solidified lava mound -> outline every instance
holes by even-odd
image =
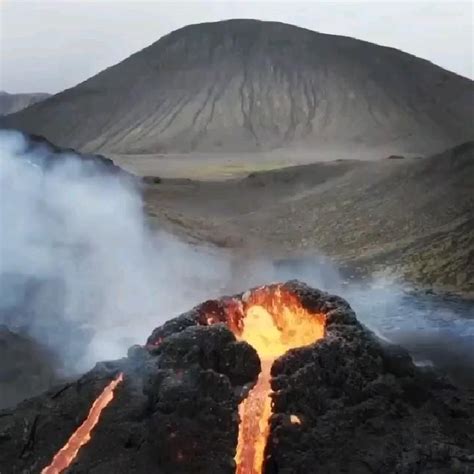
[[[360,324],[347,302],[294,281],[258,288],[237,296],[208,301],[155,329],[145,345],[132,347],[125,359],[101,363],[78,380],[21,403],[13,410],[0,412],[0,473],[54,473],[68,465],[64,472],[73,473],[251,474],[364,473],[470,473],[474,468],[474,401],[447,381],[414,366],[408,355],[400,348],[386,344]],[[270,395],[272,403],[268,405],[262,393]],[[260,455],[256,445],[264,446]],[[268,387],[265,369],[268,364]]]

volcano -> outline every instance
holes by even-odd
[[[204,473],[241,474],[411,472],[470,472],[474,466],[472,454],[474,448],[473,403],[462,391],[432,372],[416,367],[404,350],[380,340],[360,323],[346,301],[295,281],[252,289],[242,294],[208,301],[156,328],[143,346],[132,346],[124,359],[101,363],[78,380],[21,403],[13,410],[0,412],[0,465],[12,473],[28,472],[57,473]]]
[[[408,153],[429,154],[473,138],[472,107],[474,93],[473,82],[406,53],[351,38],[324,34],[282,23],[251,20],[230,20],[186,26],[163,37],[153,44],[80,84],[1,120],[4,125],[44,136],[58,145],[87,151],[122,154],[151,154],[185,152],[251,152],[284,148],[322,153],[332,157],[348,157],[358,153],[366,157],[373,151],[377,157]]]

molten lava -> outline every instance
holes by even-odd
[[[271,415],[271,401],[270,396],[271,390],[270,379],[271,364],[267,361],[262,361],[262,369],[256,384],[239,406],[240,425],[236,456],[235,457],[237,467],[236,474],[260,474],[262,469],[264,454],[266,443],[269,433],[269,425],[268,421]]]
[[[235,459],[237,467],[236,474],[262,474],[266,444],[270,429],[269,422],[272,410],[271,399],[271,368],[275,360],[284,354],[290,349],[308,345],[324,336],[325,318],[324,314],[313,314],[304,309],[298,299],[293,295],[278,288],[270,290],[266,288],[261,288],[247,295],[244,301],[242,324],[237,325],[238,329],[232,329],[238,338],[247,342],[255,348],[261,360],[261,372],[256,384],[239,406],[240,423],[237,450]]]
[[[91,439],[91,432],[98,422],[102,411],[114,398],[114,389],[123,381],[123,375],[121,372],[117,377],[108,384],[93,403],[86,419],[71,436],[63,448],[60,449],[54,457],[50,465],[44,468],[40,474],[59,474],[69,466],[76,457],[79,449]]]

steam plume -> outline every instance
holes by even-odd
[[[46,166],[50,150],[30,150],[22,134],[14,132],[1,132],[2,143],[0,172],[2,235],[0,247],[0,271],[1,279],[0,317],[8,326],[25,331],[59,351],[68,370],[84,370],[97,360],[123,356],[125,348],[134,342],[143,342],[152,329],[166,319],[219,292],[222,276],[228,274],[228,261],[211,253],[208,249],[191,247],[162,232],[154,236],[146,226],[139,192],[133,183],[119,175],[107,173],[90,163],[86,166],[74,152],[56,156],[53,166]]]

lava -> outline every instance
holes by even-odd
[[[265,447],[269,432],[269,425],[268,421],[271,415],[271,401],[270,397],[271,389],[270,379],[271,364],[267,361],[262,361],[262,369],[256,384],[239,406],[239,414],[240,418],[239,433],[237,448],[235,459],[237,467],[236,474],[260,474],[263,463]]]
[[[80,448],[88,442],[91,438],[91,432],[98,422],[102,411],[114,398],[114,391],[118,385],[123,381],[123,375],[121,372],[117,377],[108,384],[93,403],[86,419],[72,435],[64,446],[55,455],[50,465],[44,468],[40,474],[59,474],[69,466],[76,457]]]
[[[280,289],[270,290],[264,287],[246,295],[244,301],[242,324],[236,325],[229,325],[236,335],[238,339],[246,341],[256,349],[261,361],[261,372],[256,384],[239,406],[240,420],[238,442],[235,459],[237,467],[236,474],[262,474],[266,444],[270,429],[269,420],[272,412],[271,397],[271,367],[276,359],[291,349],[308,345],[324,336],[325,318],[324,314],[313,314],[304,309],[295,296]],[[299,417],[295,417],[291,423],[300,423]]]

